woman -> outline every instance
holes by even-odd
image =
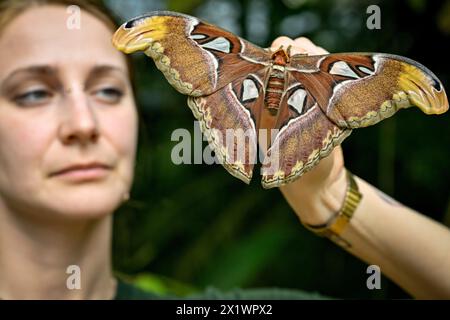
[[[111,270],[111,227],[112,213],[127,197],[132,183],[137,139],[137,116],[125,57],[111,46],[111,38],[115,27],[103,11],[85,1],[43,0],[4,1],[0,16],[0,168],[0,299],[104,299],[137,297],[137,291],[118,283]],[[380,192],[359,178],[355,178],[363,197],[346,228],[339,238],[350,244],[349,251],[370,263],[379,265],[385,273],[415,297],[440,298],[450,297],[449,267],[450,233],[446,228],[395,202],[379,196]],[[301,179],[280,189],[303,223],[317,225],[329,222],[342,205],[347,189],[341,148],[336,148],[332,154]],[[298,52],[320,53],[324,51],[303,38],[294,40],[279,37],[272,46],[292,43]],[[68,290],[68,266],[77,265],[81,273],[81,287],[77,290]],[[79,28],[67,23],[70,14],[66,10],[71,3],[82,8]],[[226,296],[216,293],[201,296],[218,298]],[[302,297],[300,292],[282,297]]]
[[[5,1],[2,11],[0,45],[1,100],[0,121],[0,194],[0,298],[110,299],[116,295],[116,282],[112,274],[110,253],[112,213],[127,196],[132,182],[137,135],[137,116],[125,57],[113,48],[110,41],[114,26],[96,7],[83,5],[79,28],[69,28],[68,19],[73,17],[66,10],[69,4],[84,5],[80,1]],[[66,284],[67,277],[66,270],[70,265],[79,265],[81,272],[81,290],[68,290]]]

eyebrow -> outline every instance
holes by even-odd
[[[128,73],[122,68],[116,66],[110,65],[96,65],[90,70],[86,79],[86,83],[85,84],[87,87],[97,78],[108,75],[112,73],[120,73],[125,79],[129,79]]]
[[[127,76],[127,72],[123,69],[119,67],[111,65],[96,65],[96,66],[92,68],[89,72],[87,79],[89,79],[95,76],[97,76],[107,74],[111,72],[119,72],[123,74],[125,76]]]
[[[17,69],[8,74],[2,82],[6,81],[6,80],[11,78],[22,73],[32,74],[38,76],[52,76],[58,73],[57,69],[48,65],[38,65],[36,66],[31,66]]]
[[[58,68],[50,65],[35,65],[16,69],[8,74],[0,83],[3,88],[3,83],[7,83],[9,79],[13,78],[22,74],[26,74],[38,77],[53,77],[59,74]],[[117,66],[106,64],[101,65],[96,65],[90,70],[86,79],[86,83],[90,82],[97,77],[106,75],[112,72],[118,72],[122,74],[126,78],[128,78],[128,74],[126,70]]]
[[[5,80],[14,76],[21,73],[28,73],[45,76],[54,75],[58,74],[58,69],[49,65],[36,65],[38,66],[33,66],[21,68],[17,69],[13,71],[5,77]],[[125,76],[127,75],[126,71],[119,67],[111,65],[97,65],[90,70],[87,79],[97,75],[101,75],[113,71],[117,71],[124,74]]]
[[[0,80],[0,94],[4,95],[14,90],[18,86],[17,81],[10,80],[23,75],[30,75],[36,77],[40,77],[50,79],[54,78],[58,74],[58,70],[52,66],[46,65],[34,65],[32,66],[24,67],[16,69],[9,73],[5,78]]]

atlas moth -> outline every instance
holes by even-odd
[[[293,181],[312,168],[346,138],[354,129],[373,125],[395,113],[400,109],[416,106],[426,114],[441,114],[448,110],[448,103],[445,91],[439,79],[423,65],[402,56],[382,53],[337,53],[317,55],[295,54],[291,55],[290,48],[263,49],[232,33],[188,15],[166,11],[154,11],[124,23],[113,36],[113,43],[116,48],[126,53],[141,51],[153,59],[168,81],[179,92],[188,96],[188,105],[201,125],[201,129],[223,166],[234,176],[247,183],[251,180],[258,147],[265,153],[261,168],[263,188],[277,187]]]

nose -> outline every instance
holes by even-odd
[[[94,110],[89,104],[86,94],[81,90],[77,91],[73,91],[66,95],[62,101],[61,111],[63,114],[63,119],[61,122],[59,129],[59,136],[62,142],[67,145],[72,144],[79,144],[84,145],[96,142],[99,136],[99,129],[98,120]]]

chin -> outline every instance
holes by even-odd
[[[66,195],[63,203],[58,204],[59,210],[64,216],[81,219],[86,218],[88,219],[93,218],[100,218],[111,214],[119,207],[123,200],[124,191],[115,190],[107,192],[103,191],[97,191],[99,192],[92,191],[87,194],[79,193],[74,193],[69,196]]]
[[[127,192],[128,188],[121,186],[117,186],[114,188],[109,188],[93,185],[95,186],[78,187],[74,190],[61,190],[57,193],[53,195],[51,199],[48,199],[42,203],[46,208],[43,208],[44,211],[49,211],[54,218],[60,218],[72,220],[99,219],[112,214],[121,204],[123,201],[123,195]]]
[[[52,211],[62,218],[66,218],[70,220],[81,220],[100,219],[106,216],[110,215],[117,209],[120,204],[119,200],[115,202],[107,201],[96,201],[96,204],[77,204],[69,205],[63,208],[52,208],[51,212]]]

